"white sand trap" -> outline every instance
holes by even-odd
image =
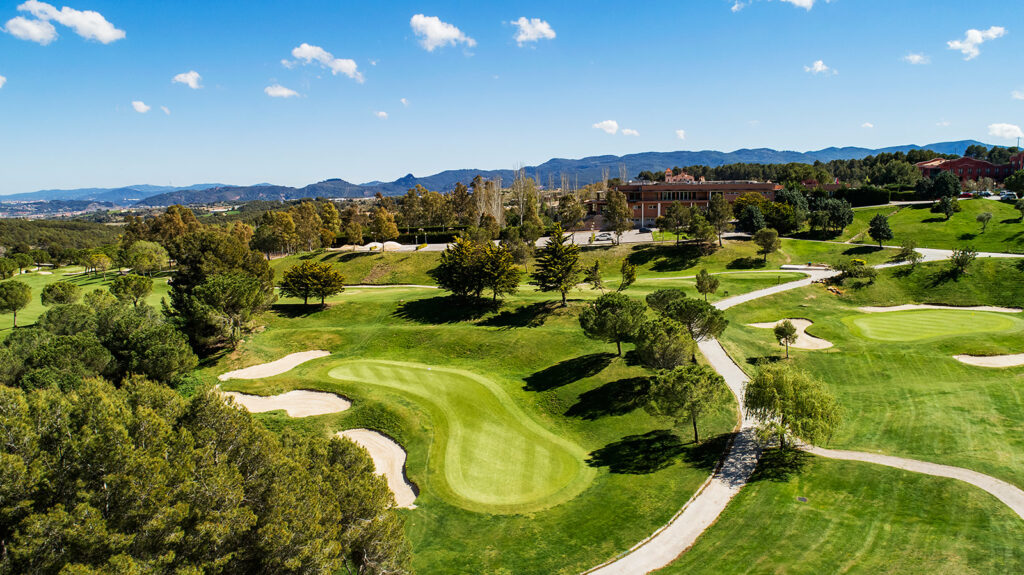
[[[328,414],[344,411],[350,408],[351,403],[343,397],[331,393],[306,390],[293,390],[280,395],[270,396],[260,396],[244,394],[237,392],[222,392],[222,395],[233,398],[236,405],[244,406],[250,413],[259,413],[278,410],[285,410],[289,417],[297,418]]]
[[[927,309],[947,309],[967,311],[982,311],[1002,313],[1018,313],[1022,311],[1020,308],[1013,308],[989,306],[957,306],[922,304],[905,304],[903,305],[882,307],[870,306],[859,307],[858,310],[865,313],[877,313],[899,311],[905,311]]]
[[[386,436],[376,431],[365,429],[353,429],[339,432],[336,436],[348,438],[368,451],[374,464],[377,474],[385,476],[389,488],[395,496],[396,506],[400,508],[415,508],[414,502],[416,497],[416,493],[412,486],[405,480],[404,467],[406,459],[406,452],[399,444]]]
[[[383,243],[383,249],[388,250],[392,250],[401,248],[402,244],[392,241],[388,241]]]
[[[228,372],[217,377],[221,381],[226,381],[230,379],[258,379],[282,374],[301,364],[311,360],[330,355],[330,352],[321,349],[290,354],[280,359],[267,363]]]
[[[789,346],[793,348],[812,350],[819,350],[833,347],[833,343],[829,341],[807,334],[805,330],[814,323],[808,319],[790,318],[788,320],[793,324],[797,331],[797,341]],[[784,319],[777,322],[746,324],[751,327],[767,329],[773,329],[780,323],[787,320]]]
[[[52,272],[50,271],[38,271],[37,273],[40,275],[52,275]]]
[[[1012,354],[1010,355],[980,356],[966,355],[954,355],[954,359],[966,364],[979,367],[1002,368],[1015,367],[1024,365],[1024,354]]]

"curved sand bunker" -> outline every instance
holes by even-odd
[[[1024,365],[1024,354],[1013,354],[1009,355],[982,356],[964,355],[954,355],[954,359],[966,364],[979,367],[998,368],[1002,368],[1015,367]]]
[[[267,363],[228,372],[217,377],[221,381],[226,381],[230,379],[258,379],[282,374],[301,364],[311,360],[330,355],[330,352],[321,349],[290,354],[280,359]]]
[[[399,444],[386,436],[376,431],[365,429],[352,429],[339,432],[335,435],[349,439],[367,450],[373,462],[377,474],[385,477],[389,488],[394,495],[396,507],[412,509],[416,507],[414,503],[417,494],[411,484],[405,479],[404,468],[406,457],[406,452]]]
[[[278,410],[285,410],[289,417],[297,418],[328,414],[344,411],[350,408],[351,402],[340,396],[331,393],[306,390],[293,390],[280,395],[270,396],[260,396],[244,394],[237,392],[221,392],[224,396],[233,398],[235,404],[245,407],[250,413],[259,413]]]
[[[797,341],[789,346],[793,348],[812,350],[819,350],[833,347],[833,343],[827,340],[810,335],[806,333],[806,329],[814,323],[810,320],[797,318],[787,318],[797,330]],[[771,322],[746,324],[751,327],[767,329],[773,329],[780,323],[787,320],[783,319],[776,322]]]
[[[965,311],[982,311],[1002,313],[1018,313],[1022,311],[1020,308],[1013,308],[990,306],[957,306],[924,304],[906,304],[902,305],[881,307],[875,306],[864,306],[856,309],[864,313],[876,313],[917,310],[926,309],[945,309]]]

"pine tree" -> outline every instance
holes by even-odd
[[[486,243],[483,248],[482,261],[480,266],[481,284],[492,291],[492,301],[496,301],[500,295],[513,295],[518,289],[520,278],[520,271],[517,267],[512,253],[503,246],[496,246],[491,243]]]
[[[533,285],[537,286],[538,291],[547,292],[555,291],[560,292],[563,307],[567,305],[566,295],[576,284],[581,271],[579,259],[579,247],[568,243],[568,235],[564,233],[560,224],[556,224],[552,234],[545,246],[538,252],[536,270],[533,275]]]

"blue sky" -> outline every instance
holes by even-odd
[[[1013,145],[1024,113],[1024,17],[1016,3],[1003,1],[831,0],[697,0],[666,2],[427,2],[255,1],[241,2],[69,0],[70,4],[2,0],[0,12],[0,194],[55,188],[213,182],[302,185],[334,176],[357,182],[460,168],[504,168],[564,157],[656,151],[766,147],[801,150],[850,145],[874,147],[972,138],[1000,145]],[[200,75],[196,90],[172,78],[193,71]],[[149,111],[138,113],[132,102],[143,102]]]

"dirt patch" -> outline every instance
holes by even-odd
[[[797,331],[797,341],[789,346],[793,348],[812,350],[819,350],[833,347],[833,343],[829,341],[807,334],[805,330],[813,324],[811,320],[796,318],[787,319],[793,324]],[[751,327],[766,329],[773,329],[780,323],[787,320],[783,319],[776,322],[771,322],[746,324]]]
[[[252,413],[259,413],[278,410],[284,410],[290,417],[297,418],[328,414],[344,411],[350,408],[351,404],[346,398],[330,393],[307,390],[293,390],[280,395],[270,396],[260,396],[243,394],[238,392],[221,392],[224,396],[231,397],[236,405],[242,406]]]
[[[402,446],[390,438],[374,430],[362,429],[354,429],[338,432],[337,436],[347,438],[366,449],[369,453],[374,464],[376,473],[385,477],[389,488],[394,495],[396,507],[412,509],[416,507],[414,503],[417,494],[413,485],[406,479],[404,469],[406,458],[406,453]]]
[[[983,356],[961,355],[954,355],[954,359],[966,364],[979,367],[1000,368],[1016,367],[1024,365],[1024,354],[1011,354],[1009,355]]]
[[[330,355],[330,352],[322,350],[312,350],[304,352],[293,353],[275,361],[228,372],[217,377],[221,381],[226,381],[230,379],[259,379],[282,374],[301,364],[311,360]]]
[[[957,306],[926,304],[906,304],[902,305],[878,307],[879,306],[864,306],[856,309],[864,313],[879,313],[899,311],[906,311],[926,309],[947,309],[967,311],[982,311],[1002,313],[1018,313],[1022,311],[1020,308],[1013,308],[990,306]]]

